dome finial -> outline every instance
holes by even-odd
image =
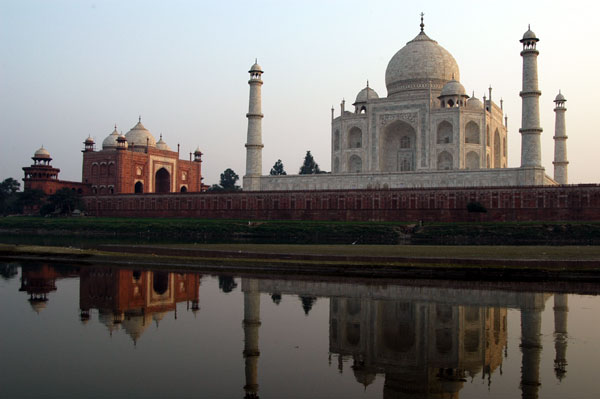
[[[367,80],[366,82],[366,86],[368,89],[369,85],[369,80]]]
[[[421,19],[420,28],[422,33],[423,31],[424,33],[424,24],[423,20],[424,14],[423,12],[420,13]]]
[[[139,121],[141,124],[141,115],[139,115]]]

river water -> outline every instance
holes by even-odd
[[[598,296],[571,294],[579,289],[562,285],[553,289],[537,289],[533,285],[497,286],[473,282],[379,280],[301,279],[269,275],[214,275],[198,272],[104,266],[84,266],[44,263],[0,263],[0,376],[0,398],[111,398],[115,397],[294,398],[597,398],[600,385],[597,369],[600,358],[600,302]]]

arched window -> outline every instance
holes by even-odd
[[[487,160],[486,163],[486,167],[489,168],[491,167],[490,156],[491,155],[487,154],[486,159]]]
[[[475,151],[471,151],[467,153],[466,158],[466,169],[479,169],[480,167],[480,160],[479,153],[478,155]]]
[[[143,183],[141,181],[137,181],[139,182],[135,183],[134,190],[135,193],[143,193]]]
[[[114,163],[110,163],[108,166],[108,176],[114,176],[115,174],[115,165]]]
[[[170,174],[165,168],[161,168],[156,172],[155,179],[155,193],[166,193],[170,192]]]
[[[410,141],[410,137],[406,136],[405,136],[400,139],[400,148],[405,149],[409,149],[411,146]]]
[[[92,167],[92,175],[93,177],[97,177],[98,175],[99,170],[98,165],[99,164],[93,164]]]
[[[100,166],[100,175],[104,177],[105,176],[107,176],[107,165],[104,163],[103,162]]]
[[[339,173],[340,167],[339,162],[339,158],[337,157],[334,158],[333,167],[333,172],[335,173]]]
[[[486,144],[489,148],[491,146],[490,131],[489,126],[490,125],[486,126]]]
[[[110,194],[114,194],[114,186],[113,188],[112,186],[108,188],[109,195]]]
[[[185,186],[181,186],[180,192],[183,193],[187,192],[187,187]]]
[[[351,128],[348,134],[348,148],[361,148],[362,146],[362,131],[358,127],[355,127]]]
[[[362,159],[357,155],[352,155],[349,160],[349,172],[352,173],[358,173],[362,172]]]
[[[445,144],[452,143],[453,131],[453,129],[452,124],[447,121],[443,121],[438,125],[437,132],[437,144]]]
[[[479,125],[473,121],[471,121],[466,124],[465,131],[465,143],[476,144],[480,144],[480,134]]]
[[[437,161],[437,166],[438,170],[449,170],[453,168],[453,158],[451,154],[446,151],[442,151],[438,156]]]

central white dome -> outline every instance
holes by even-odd
[[[147,143],[149,147],[156,147],[156,143],[155,139],[152,135],[142,124],[140,120],[125,136],[130,146],[133,145],[137,147],[145,147]]]
[[[388,92],[388,96],[411,90],[427,89],[430,81],[434,87],[440,87],[447,82],[454,79],[460,81],[459,67],[453,56],[435,41],[428,37],[422,30],[413,40],[409,42],[392,57],[386,69],[386,85]]]

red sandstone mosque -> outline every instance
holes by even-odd
[[[60,169],[52,167],[50,154],[43,146],[37,150],[32,158],[34,162],[31,166],[23,168],[25,174],[24,181],[24,189],[39,189],[50,195],[62,188],[68,188],[85,195],[190,192],[201,192],[207,188],[202,182],[201,165],[201,152],[199,148],[190,154],[189,160],[180,159],[179,146],[175,152],[160,138],[158,143],[154,137],[143,125],[140,117],[138,123],[125,135],[120,134],[116,128],[103,140],[101,150],[96,150],[94,140],[89,136],[84,142],[82,176],[82,182],[74,182],[59,180],[58,176]]]

